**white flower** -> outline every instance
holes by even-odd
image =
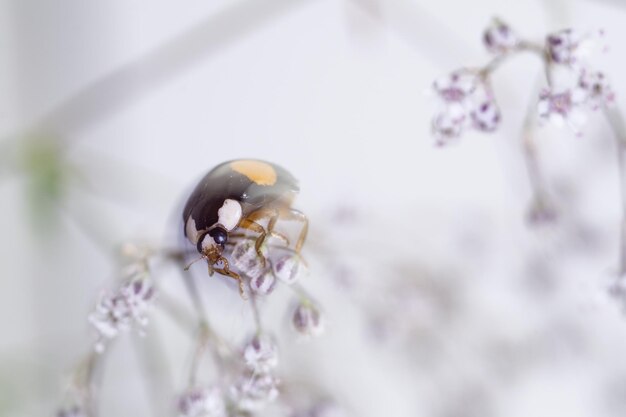
[[[274,401],[279,395],[278,387],[279,381],[273,376],[269,374],[255,374],[251,375],[243,375],[231,388],[231,399],[238,409],[244,411],[257,411],[263,408],[269,403]]]
[[[226,408],[220,388],[212,387],[214,388],[195,388],[187,391],[179,397],[178,406],[179,417],[226,417]]]
[[[580,89],[567,89],[557,93],[547,89],[540,93],[538,105],[538,110],[539,116],[542,121],[549,121],[558,126],[568,125],[575,133],[580,134],[581,130],[587,119],[583,106],[585,104],[586,96],[584,92]]]
[[[317,336],[323,333],[324,327],[320,311],[310,303],[300,303],[295,310],[292,318],[292,322],[296,331],[306,336]]]
[[[467,120],[468,118],[465,109],[460,105],[451,105],[434,116],[432,120],[431,127],[432,133],[435,137],[438,145],[444,145],[461,136],[467,124]]]
[[[460,70],[450,73],[449,75],[438,78],[433,84],[433,88],[442,100],[447,103],[458,103],[462,102],[474,92],[480,83],[478,76],[472,72]]]
[[[501,119],[500,112],[491,90],[485,81],[475,72],[459,70],[434,82],[433,87],[440,100],[440,105],[431,122],[431,129],[439,145],[446,144],[459,137],[468,127],[484,132],[491,132],[497,129]]]
[[[144,326],[148,324],[147,311],[154,294],[154,289],[151,282],[148,278],[142,278],[138,279],[134,279],[123,284],[115,291],[107,293],[102,296],[95,309],[89,317],[91,323],[102,337],[109,339],[116,337],[120,331],[129,331],[134,325]]]
[[[232,262],[241,272],[249,277],[253,278],[257,277],[263,273],[263,265],[262,261],[258,255],[255,248],[254,242],[248,239],[246,239],[237,243],[234,248],[231,255]]]
[[[293,254],[287,254],[277,260],[273,265],[275,275],[282,281],[288,284],[291,284],[297,281],[300,277],[304,276],[309,272],[306,266],[302,261],[299,255]]]
[[[255,336],[244,348],[243,355],[246,364],[252,371],[260,373],[266,373],[275,368],[278,363],[278,350],[273,338],[265,334]]]
[[[256,294],[261,295],[265,295],[271,293],[275,287],[276,279],[274,275],[273,271],[268,269],[265,272],[250,278],[250,287],[252,291]]]
[[[500,54],[508,52],[518,46],[520,41],[516,33],[505,23],[497,19],[493,19],[490,25],[485,30],[483,34],[483,42],[488,51],[495,54]]]
[[[602,107],[610,104],[614,101],[615,97],[614,93],[605,75],[601,72],[595,72],[583,69],[580,73],[577,88],[581,90],[581,94],[584,94],[588,107],[592,110],[596,110]]]
[[[477,130],[485,132],[492,132],[496,130],[499,125],[501,118],[500,112],[494,100],[490,97],[485,99],[481,104],[474,108],[471,112],[472,125]]]
[[[567,29],[548,35],[546,39],[546,49],[552,61],[555,63],[572,67],[580,65],[583,58],[588,56],[597,39],[602,35],[602,31],[591,33],[583,33],[570,29]]]

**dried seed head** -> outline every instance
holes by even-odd
[[[306,336],[317,336],[321,334],[324,329],[322,317],[320,311],[313,305],[310,303],[300,303],[296,308],[293,315],[292,322],[296,331]]]
[[[212,387],[214,388],[197,388],[191,389],[184,393],[179,397],[177,409],[180,417],[226,417],[226,408],[220,388]]]
[[[293,254],[287,254],[278,259],[273,265],[275,275],[282,281],[288,284],[291,284],[297,281],[300,277],[304,276],[309,272],[306,266],[302,261],[299,255]]]
[[[274,340],[272,337],[266,334],[261,334],[254,337],[244,348],[243,355],[245,362],[249,369],[257,373],[267,373],[278,365],[278,350]]]
[[[493,19],[489,26],[485,30],[483,33],[483,43],[488,51],[495,54],[500,54],[508,52],[515,48],[519,45],[520,40],[516,33],[506,24],[498,19]]]

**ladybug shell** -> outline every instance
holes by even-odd
[[[243,212],[242,219],[262,208],[285,205],[289,205],[294,196],[299,192],[297,180],[286,170],[279,166],[268,162],[257,160],[234,160],[220,164],[207,173],[198,184],[188,199],[183,212],[183,219],[185,226],[190,218],[193,219],[198,232],[206,230],[218,222],[218,212],[226,199],[236,200],[241,204]]]

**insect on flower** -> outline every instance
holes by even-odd
[[[291,207],[292,201],[299,191],[297,180],[285,169],[277,165],[259,160],[234,160],[220,164],[205,175],[191,194],[183,211],[184,233],[188,240],[195,245],[202,258],[208,261],[209,276],[216,272],[234,279],[238,281],[240,293],[244,297],[244,285],[240,274],[231,270],[228,259],[224,256],[226,245],[230,244],[229,239],[235,237],[244,237],[246,232],[256,234],[254,248],[263,268],[266,262],[262,247],[268,236],[276,236],[288,244],[287,238],[274,230],[278,219],[293,220],[301,223],[301,228],[294,250],[299,255],[306,238],[308,227],[308,220],[305,215]],[[265,226],[259,222],[267,222]]]

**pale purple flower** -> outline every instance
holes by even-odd
[[[492,132],[496,130],[500,123],[501,117],[499,109],[493,99],[487,99],[471,111],[472,126],[477,130],[485,132]]]
[[[438,145],[444,145],[461,136],[467,124],[468,117],[464,108],[459,105],[448,106],[448,107],[433,117],[431,127],[432,133],[435,137]]]
[[[585,104],[586,96],[583,90],[578,89],[568,89],[558,92],[554,92],[548,89],[543,90],[540,94],[538,105],[538,111],[540,119],[544,122],[549,121],[560,127],[567,124],[577,134],[581,134],[581,129],[587,119],[583,106]]]
[[[273,269],[276,276],[282,281],[288,284],[291,284],[295,282],[301,277],[306,275],[308,271],[307,267],[301,259],[299,255],[293,254],[286,254],[273,263]]]
[[[444,102],[449,103],[457,103],[462,102],[475,91],[480,83],[478,76],[472,72],[459,70],[460,71],[455,71],[448,75],[439,78],[432,84],[435,91]]]
[[[272,369],[276,367],[278,363],[278,349],[274,340],[272,337],[266,334],[261,334],[255,336],[244,348],[243,353],[243,357],[248,368],[253,371],[259,373],[267,373]]]
[[[123,284],[114,291],[106,293],[102,296],[95,309],[89,317],[89,320],[96,329],[102,338],[111,339],[117,336],[120,331],[127,331],[136,326],[142,327],[147,325],[148,320],[147,313],[154,295],[154,288],[150,279],[146,278],[141,278],[128,281]]]
[[[304,336],[318,336],[323,332],[324,328],[321,312],[316,307],[309,302],[303,302],[298,305],[293,313],[292,322],[295,329]]]
[[[515,48],[519,45],[520,40],[516,33],[505,23],[497,19],[493,19],[489,26],[485,30],[483,34],[483,42],[488,51],[495,54],[500,54],[508,52]]]
[[[468,70],[464,72],[460,70],[438,80],[432,85],[440,100],[440,107],[433,117],[431,124],[432,132],[439,145],[446,144],[459,137],[468,127],[484,132],[492,132],[498,127],[501,119],[500,112],[490,88],[485,80],[476,73]]]
[[[254,278],[260,276],[264,270],[262,261],[256,251],[254,243],[252,240],[247,239],[241,241],[236,244],[232,252],[231,257],[232,263],[237,267],[239,271],[251,278]]]
[[[613,91],[605,75],[601,72],[596,72],[585,70],[581,70],[578,82],[578,87],[586,97],[587,104],[590,109],[595,110],[614,102],[615,96]]]
[[[180,417],[226,417],[226,406],[220,389],[216,387],[211,388],[193,388],[184,393],[179,397],[177,409]]]
[[[257,411],[263,408],[268,404],[272,402],[278,397],[279,393],[278,389],[279,381],[273,376],[269,374],[263,374],[256,373],[244,375],[231,387],[231,399],[238,410],[247,411]]]
[[[552,61],[555,63],[572,67],[578,66],[583,58],[588,55],[593,46],[596,35],[602,35],[602,32],[590,33],[583,33],[570,29],[565,29],[547,36],[546,41],[546,49]]]
[[[265,295],[271,293],[275,287],[276,279],[272,270],[268,269],[265,272],[250,278],[250,287],[252,291],[256,294],[261,295]]]

